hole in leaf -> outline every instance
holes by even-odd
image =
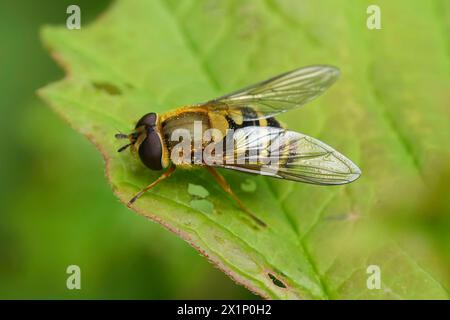
[[[269,278],[270,278],[275,285],[282,288],[286,288],[286,286],[282,281],[275,277],[272,273],[268,273]]]
[[[241,183],[241,189],[245,192],[254,192],[256,189],[256,185],[255,181],[250,179],[246,179],[245,181]]]
[[[103,91],[111,95],[119,95],[122,93],[120,89],[116,86],[112,84],[105,82],[93,82],[93,86],[98,90],[99,90]]]
[[[188,193],[193,196],[201,198],[206,198],[208,195],[209,197],[209,191],[202,186],[189,183],[188,188]]]

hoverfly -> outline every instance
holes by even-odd
[[[132,134],[116,134],[116,138],[129,139],[129,143],[119,149],[120,152],[131,146],[132,151],[137,152],[143,164],[152,170],[166,170],[161,176],[139,192],[128,202],[129,207],[143,194],[171,175],[177,167],[203,166],[211,173],[218,183],[239,205],[244,211],[248,213],[261,224],[264,224],[249,212],[233,191],[222,175],[216,171],[215,166],[249,173],[260,174],[283,179],[321,185],[337,185],[352,182],[360,176],[361,171],[353,162],[329,146],[318,140],[300,133],[283,128],[274,116],[298,107],[316,98],[334,83],[339,76],[339,69],[325,65],[318,65],[301,68],[282,74],[232,93],[200,104],[187,106],[159,115],[155,113],[145,114],[137,123]],[[173,158],[173,152],[178,142],[170,139],[177,129],[182,128],[192,133],[196,122],[200,123],[203,130],[212,129],[219,130],[225,138],[229,130],[233,130],[235,137],[231,153],[222,154],[223,162],[207,163],[193,157],[197,151],[206,149],[204,143],[192,147],[187,161],[180,165],[176,164]],[[278,158],[275,170],[263,170],[268,159]],[[241,155],[240,161],[235,161],[237,153]]]

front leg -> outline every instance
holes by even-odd
[[[171,165],[167,171],[162,174],[159,178],[154,181],[149,185],[140,191],[128,202],[127,206],[129,207],[141,196],[146,192],[158,184],[158,183],[167,178],[175,171],[176,167],[174,164],[171,164]]]

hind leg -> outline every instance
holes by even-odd
[[[265,223],[251,213],[232,190],[230,186],[225,179],[216,169],[212,167],[206,166],[207,170],[212,174],[217,182],[225,192],[227,192],[237,203],[243,211],[247,214],[260,225],[265,227],[266,225]]]

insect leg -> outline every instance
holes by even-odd
[[[242,210],[246,213],[254,220],[260,225],[265,227],[266,225],[265,223],[251,213],[236,195],[235,195],[230,186],[225,179],[216,169],[212,167],[206,166],[207,170],[213,175],[217,182],[223,190],[229,194],[238,204]]]
[[[158,183],[167,178],[175,171],[176,167],[174,164],[172,164],[167,171],[162,174],[159,178],[154,181],[149,185],[140,191],[128,202],[127,206],[129,207],[141,196],[146,192],[158,184]]]

